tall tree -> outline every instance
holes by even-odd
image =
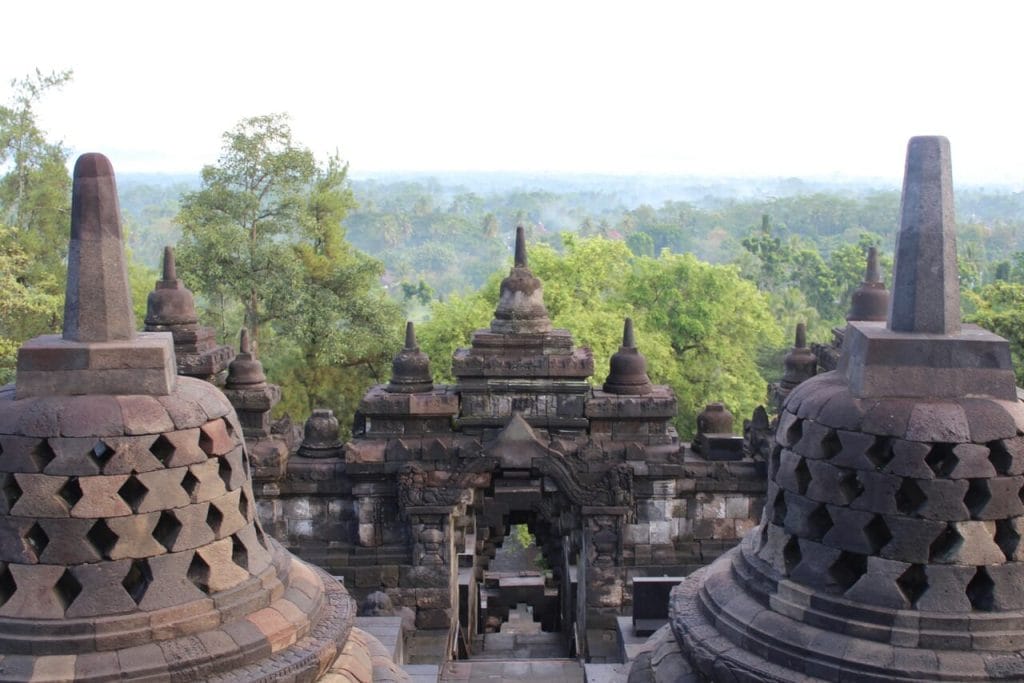
[[[238,310],[257,344],[271,378],[285,386],[285,409],[302,418],[318,404],[348,414],[369,383],[382,380],[382,371],[399,341],[398,305],[386,298],[379,284],[383,265],[350,246],[340,223],[355,205],[347,176],[348,167],[336,155],[319,164],[310,150],[294,141],[287,116],[278,114],[247,118],[223,136],[224,145],[217,164],[203,167],[201,189],[183,196],[177,220],[183,226],[179,252],[180,271],[189,279],[225,335],[234,336]]]
[[[12,95],[7,105],[0,105],[0,384],[13,377],[14,353],[19,345],[28,338],[59,329],[62,314],[68,222],[70,213],[70,179],[66,166],[68,152],[61,142],[51,142],[38,125],[35,107],[49,91],[58,89],[71,79],[71,71],[45,74],[36,69],[34,74],[11,82]]]

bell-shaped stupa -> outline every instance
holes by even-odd
[[[109,161],[100,154],[85,154],[75,166],[64,333],[30,340],[19,352],[16,383],[0,392],[0,681],[201,680],[205,681],[318,680],[343,653],[354,630],[355,605],[335,579],[290,555],[259,526],[242,428],[231,405],[212,384],[176,374],[172,337],[168,332],[135,333],[125,265],[114,175]]]
[[[849,321],[838,370],[809,378],[790,393],[779,418],[762,522],[737,548],[689,578],[672,593],[670,630],[662,633],[653,654],[636,663],[630,681],[657,680],[661,667],[675,680],[814,681],[1024,681],[1024,405],[1018,399],[1007,341],[960,319],[949,145],[944,137],[916,137],[908,147],[891,307],[887,321]]]

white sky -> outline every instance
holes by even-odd
[[[899,178],[908,136],[940,133],[950,137],[957,181],[1024,183],[1024,61],[1021,50],[1024,2],[864,2],[584,1],[500,2],[392,1],[176,2],[35,1],[4,4],[0,60],[0,100],[7,100],[6,83],[35,69],[74,68],[74,84],[48,98],[39,115],[46,130],[76,151],[105,151],[119,171],[194,172],[217,158],[221,134],[244,116],[289,111],[298,139],[322,155],[338,149],[360,177],[381,170],[494,170]]]

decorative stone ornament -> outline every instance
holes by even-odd
[[[416,340],[414,326],[411,321],[406,323],[405,346],[395,357],[392,364],[392,376],[386,390],[393,393],[410,393],[429,392],[434,388],[431,374],[429,357],[420,350]]]
[[[636,349],[632,318],[626,318],[624,323],[623,340],[619,350],[610,358],[610,372],[603,386],[605,392],[617,394],[645,395],[652,392],[653,387],[646,371],[646,358]]]
[[[883,321],[887,319],[890,302],[890,295],[883,282],[879,270],[877,247],[869,247],[868,251],[865,277],[858,289],[853,292],[851,299],[851,307],[846,317],[847,321]]]
[[[791,392],[779,417],[762,522],[740,545],[673,591],[670,630],[659,638],[654,655],[637,662],[629,681],[659,680],[661,666],[677,680],[1018,681],[1024,679],[1024,543],[1024,505],[1019,494],[1024,484],[1024,405],[1017,400],[1007,341],[980,328],[960,323],[949,145],[944,137],[917,137],[909,142],[891,310],[888,322],[850,321],[838,369],[805,381]]]
[[[342,453],[342,444],[339,437],[339,424],[331,409],[314,409],[304,425],[304,437],[297,454],[305,457],[316,458],[339,457]]]
[[[535,277],[528,267],[524,227],[520,225],[516,229],[514,264],[509,275],[501,282],[499,302],[491,326],[491,331],[498,334],[533,333],[543,333],[551,331],[552,327],[543,299],[541,280]]]
[[[148,295],[145,328],[146,332],[170,332],[173,338],[178,374],[195,377],[223,383],[222,374],[234,356],[234,350],[228,345],[217,345],[213,329],[199,325],[193,294],[177,277],[173,247],[166,246],[164,251],[163,272],[162,279],[157,281],[154,291]]]
[[[808,347],[806,341],[806,323],[798,323],[796,327],[794,345],[784,360],[784,375],[780,383],[783,390],[787,393],[802,382],[815,375],[817,363],[817,358]]]

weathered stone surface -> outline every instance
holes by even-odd
[[[950,147],[947,138],[936,136],[913,137],[908,144],[901,208],[901,224],[897,240],[893,280],[893,294],[888,326],[894,331],[944,335],[957,335],[960,331],[960,306]]]

